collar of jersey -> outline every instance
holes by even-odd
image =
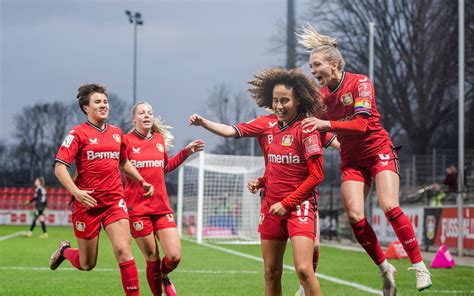
[[[103,129],[102,129],[88,120],[87,119],[86,123],[97,130],[103,133],[104,132],[106,131],[108,126],[106,122]]]
[[[338,84],[334,90],[331,90],[328,85],[328,90],[333,94],[337,92],[344,82],[346,74],[346,73],[344,70],[342,73],[342,76]]]
[[[278,126],[281,132],[282,131],[283,131],[290,127],[290,126],[300,118],[302,114],[300,112],[294,119],[289,122],[286,126],[282,126],[280,121],[278,121]]]
[[[154,132],[153,134],[152,132],[150,137],[148,137],[145,135],[144,135],[135,129],[134,128],[134,133],[138,136],[142,138],[147,140],[151,140],[154,136]]]

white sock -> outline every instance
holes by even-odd
[[[412,264],[413,267],[416,268],[423,269],[427,269],[426,266],[423,261],[420,261],[420,262]]]
[[[388,270],[388,262],[386,258],[382,263],[378,265],[378,267],[380,271],[384,271]]]

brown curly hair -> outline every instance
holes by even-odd
[[[253,86],[248,90],[250,93],[252,98],[259,107],[264,107],[273,110],[273,90],[275,86],[280,84],[292,88],[294,97],[299,103],[299,112],[309,116],[320,116],[326,111],[326,107],[323,102],[322,104],[320,91],[316,84],[299,69],[292,69],[288,70],[283,68],[273,68],[264,70],[259,74],[255,75],[253,80],[249,81],[249,84]]]
[[[108,96],[105,86],[98,84],[92,83],[88,83],[90,84],[85,84],[80,86],[78,89],[78,93],[76,97],[78,100],[79,105],[81,109],[84,114],[87,114],[82,106],[89,105],[90,100],[90,96],[94,93],[99,93],[104,94],[107,98]]]

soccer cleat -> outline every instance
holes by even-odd
[[[386,296],[395,296],[396,294],[397,288],[396,290],[395,275],[397,274],[397,270],[396,269],[392,264],[388,263],[388,269],[384,271],[380,272],[383,279],[383,295]]]
[[[40,235],[39,238],[42,239],[48,238],[48,234],[46,233],[44,233]]]
[[[24,233],[23,231],[23,236],[26,237],[32,237],[32,231],[25,231]]]
[[[411,267],[407,269],[410,270],[415,270],[416,272],[416,287],[418,291],[422,291],[431,287],[432,286],[431,275],[431,274],[426,267],[424,268],[419,268]]]
[[[51,255],[49,265],[50,269],[53,270],[57,269],[59,266],[65,259],[63,255],[64,250],[71,247],[70,242],[66,240],[63,240],[59,245],[58,249]]]
[[[173,284],[167,276],[163,276],[162,281],[163,285],[163,289],[165,293],[166,296],[176,296],[176,290]]]

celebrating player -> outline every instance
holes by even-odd
[[[204,142],[200,140],[193,141],[173,157],[169,159],[166,150],[171,147],[172,137],[167,126],[163,125],[160,119],[154,117],[153,110],[149,103],[141,101],[132,107],[132,121],[135,127],[133,131],[124,136],[127,148],[127,153],[131,162],[137,169],[143,177],[147,179],[156,189],[152,196],[145,198],[141,195],[137,184],[127,176],[125,190],[125,199],[129,208],[130,226],[133,235],[146,260],[146,270],[148,283],[153,295],[162,295],[162,287],[168,296],[176,295],[175,287],[168,278],[168,274],[176,268],[181,259],[180,240],[176,224],[173,217],[173,211],[170,207],[165,184],[164,175],[177,167],[190,155],[198,151],[202,151],[204,147]],[[164,255],[160,265],[159,252],[155,237],[159,239]]]
[[[36,221],[38,220],[40,221],[43,233],[38,238],[47,238],[48,236],[45,223],[46,219],[43,213],[47,206],[46,193],[44,186],[45,182],[43,177],[37,177],[34,182],[36,188],[35,195],[30,201],[25,202],[25,205],[27,205],[34,201],[35,203],[35,213],[30,228],[31,229],[23,234],[27,237],[32,237],[32,232],[36,225]]]
[[[87,271],[93,269],[97,263],[99,231],[103,226],[111,242],[116,259],[119,264],[123,288],[126,295],[139,295],[139,284],[137,267],[132,256],[130,229],[128,219],[127,206],[123,198],[124,194],[120,176],[119,166],[133,180],[140,184],[139,194],[146,196],[152,196],[154,187],[145,181],[132,164],[128,161],[123,136],[121,129],[106,123],[109,113],[109,105],[107,92],[103,86],[96,84],[87,84],[79,87],[77,97],[80,108],[87,116],[87,121],[80,125],[73,127],[65,139],[57,154],[56,160],[55,173],[59,180],[74,198],[72,218],[78,249],[73,249],[68,241],[63,240],[51,257],[50,267],[53,271],[67,258],[76,269]],[[75,160],[78,174],[74,182],[67,169]]]
[[[328,108],[325,117],[310,117],[301,122],[304,130],[334,131],[341,143],[341,194],[347,215],[356,238],[380,269],[384,284],[384,295],[394,295],[396,291],[395,277],[396,273],[395,267],[388,263],[373,230],[364,215],[364,201],[373,180],[375,181],[378,201],[409,257],[416,272],[416,286],[419,291],[429,288],[432,284],[430,273],[423,262],[417,240],[411,223],[399,205],[399,169],[398,148],[394,148],[387,132],[380,124],[380,115],[377,110],[373,85],[367,76],[344,71],[345,62],[339,50],[335,39],[319,34],[312,26],[304,26],[298,41],[311,53],[309,60],[311,72],[322,87],[323,99]]]

